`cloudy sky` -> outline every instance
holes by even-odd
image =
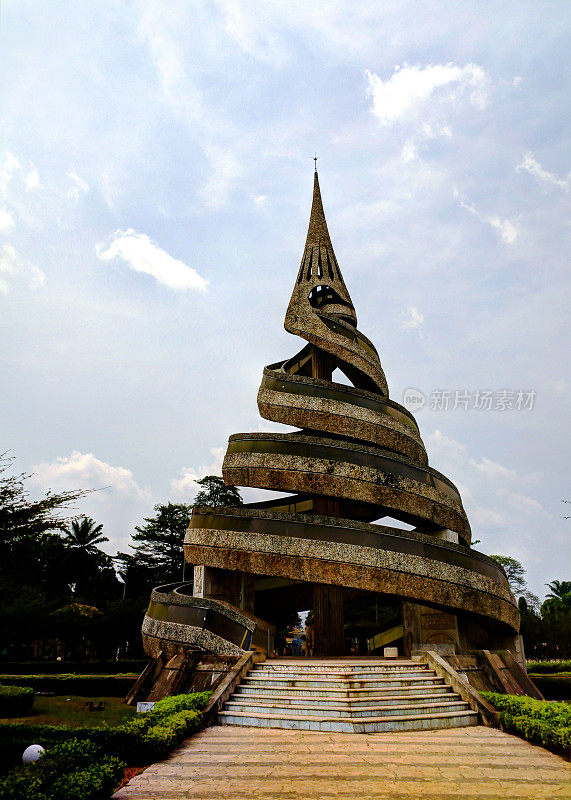
[[[256,395],[263,365],[293,355],[300,346],[281,326],[302,253],[311,199],[313,156],[315,150],[331,237],[364,331],[377,345],[394,400],[410,388],[427,401],[417,415],[432,464],[458,483],[481,550],[517,556],[527,567],[531,588],[543,598],[545,581],[569,578],[571,515],[570,440],[569,310],[569,5],[565,2],[330,2],[239,0],[83,3],[7,0],[2,8],[0,158],[0,449],[12,451],[20,470],[34,471],[33,490],[108,486],[82,503],[81,510],[104,522],[112,552],[127,545],[132,528],[160,501],[192,501],[197,476],[218,471],[229,433],[269,428],[257,414]]]

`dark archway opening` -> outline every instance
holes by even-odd
[[[382,655],[385,646],[396,646],[403,656],[403,616],[401,599],[379,593],[335,587],[268,576],[257,576],[255,584],[255,614],[276,626],[276,654],[281,655],[338,656],[342,655],[353,656]],[[302,637],[303,653],[299,653],[297,645],[292,649],[288,640],[292,638],[292,632],[303,626],[300,612],[309,612],[305,620],[307,631],[302,630],[298,635]]]

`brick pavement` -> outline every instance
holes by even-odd
[[[185,742],[165,761],[152,765],[113,796],[118,800],[232,800],[265,800],[327,798],[339,800],[404,800],[410,798],[434,800],[474,798],[478,800],[571,800],[571,766],[561,758],[516,737],[483,726],[431,731],[364,734],[330,733],[216,726],[200,732]]]

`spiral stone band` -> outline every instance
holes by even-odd
[[[299,429],[288,433],[240,433],[230,436],[222,470],[226,483],[278,492],[287,495],[237,508],[194,508],[184,545],[186,562],[195,566],[192,598],[179,588],[154,596],[144,625],[149,651],[183,646],[207,650],[225,657],[249,647],[271,653],[273,629],[292,612],[313,609],[315,656],[368,652],[392,630],[401,631],[397,644],[405,656],[422,647],[458,653],[474,648],[514,648],[520,617],[502,568],[490,558],[471,549],[471,529],[456,485],[430,465],[417,424],[409,409],[389,398],[387,383],[375,345],[357,329],[357,315],[334,253],[323,210],[318,178],[315,172],[312,209],[306,243],[285,319],[286,330],[306,341],[299,353],[264,368],[258,398],[262,418]],[[369,639],[347,634],[344,614],[356,605],[361,608],[384,606],[400,609],[401,624],[383,630],[381,618],[371,621]]]

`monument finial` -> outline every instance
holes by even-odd
[[[315,166],[315,172],[317,172],[317,161],[319,157],[318,158],[315,152],[313,158]]]
[[[387,384],[376,350],[362,335],[356,332],[357,316],[333,249],[324,213],[317,170],[315,171],[312,204],[306,242],[300,266],[288,307],[284,324],[287,331],[304,339],[320,351],[350,364],[349,369],[361,386],[388,396]]]

